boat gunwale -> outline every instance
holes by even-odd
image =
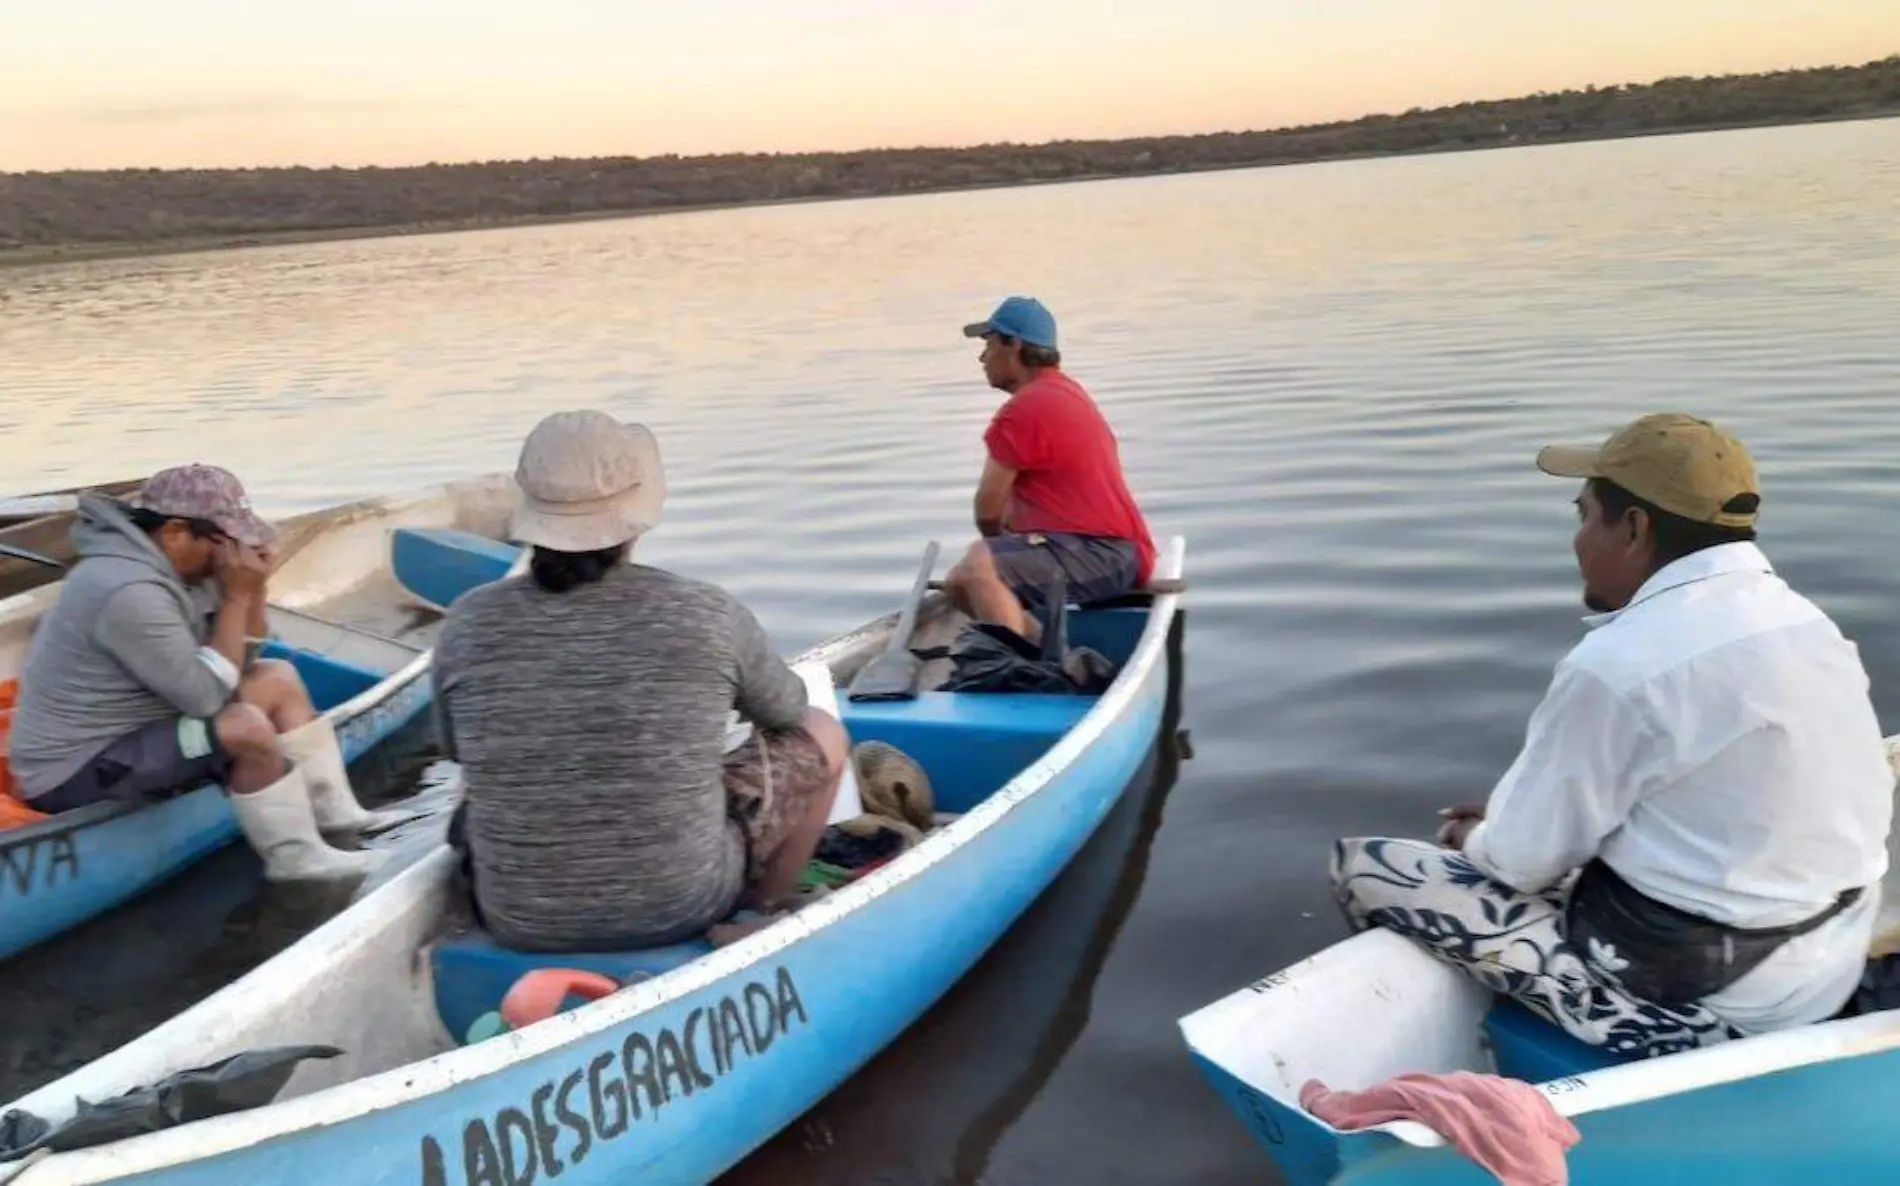
[[[425,485],[391,493],[368,496],[348,502],[291,515],[274,523],[280,533],[311,523],[321,523],[329,527],[343,527],[367,520],[403,512],[428,503],[446,501],[453,505],[458,494],[509,489],[513,477],[499,470]]]
[[[255,1146],[404,1106],[593,1038],[750,969],[919,878],[1001,823],[1060,776],[1133,709],[1152,679],[1165,674],[1168,641],[1181,594],[1154,594],[1142,633],[1116,681],[1051,748],[972,809],[926,837],[900,858],[762,930],[653,978],[523,1029],[396,1066],[304,1095],[103,1145],[54,1155],[35,1166],[44,1176],[33,1182],[91,1183],[203,1162]],[[446,846],[440,846],[383,886],[249,974],[166,1023],[177,1023],[218,1006],[227,994],[257,995],[263,991],[254,977],[292,977],[291,962],[306,964],[301,945],[315,940],[334,950],[364,930],[353,915],[382,895],[405,902],[435,891],[454,860]],[[890,632],[897,617],[891,613],[820,643],[788,661],[793,664],[821,661],[832,667]],[[1179,578],[1185,558],[1185,539],[1171,537],[1156,568],[1157,577]]]
[[[1664,1056],[1592,1070],[1530,1084],[1548,1099],[1557,1113],[1569,1119],[1631,1107],[1786,1072],[1900,1050],[1900,1012],[1885,1011],[1749,1036]],[[1242,1075],[1230,1063],[1189,1038],[1188,1049],[1246,1088],[1308,1119],[1333,1136],[1344,1139],[1380,1132],[1417,1148],[1438,1148],[1450,1143],[1430,1127],[1416,1121],[1396,1120],[1352,1130],[1340,1130],[1308,1111],[1276,1087]]]
[[[135,492],[149,479],[140,477],[0,497],[0,531],[23,527],[72,514],[80,497],[91,495],[118,499]],[[28,513],[13,508],[37,503],[43,504]]]
[[[375,685],[324,711],[320,717],[337,725],[356,719],[410,688],[431,666],[433,648],[420,649],[325,619],[288,603],[284,608],[329,627],[406,647],[417,657],[382,676]],[[188,790],[178,795],[152,802],[106,801],[51,815],[48,819],[0,831],[0,850],[103,825],[132,814],[164,806],[192,792]],[[446,498],[452,502],[456,491],[483,486],[491,476],[447,482],[386,496],[369,498],[285,519],[278,524],[280,530],[292,523],[320,521],[335,528],[370,518],[365,512],[373,510],[385,515]],[[49,602],[37,610],[43,615],[57,598],[59,582],[0,598],[0,623],[27,607],[23,602],[42,600]]]
[[[453,505],[457,494],[505,489],[512,479],[500,471],[436,483],[384,495],[372,496],[333,506],[294,514],[272,522],[280,533],[320,522],[328,528],[341,528],[372,518],[400,513],[431,502],[445,501]],[[11,624],[25,611],[34,611],[33,622],[57,600],[62,580],[0,597],[0,626]],[[308,617],[317,617],[293,600],[284,600],[281,607]],[[49,604],[35,607],[32,603],[44,601]]]

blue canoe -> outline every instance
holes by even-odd
[[[657,950],[540,957],[509,952],[459,924],[449,850],[438,849],[248,976],[128,1046],[13,1104],[57,1123],[72,1114],[75,1097],[98,1099],[249,1049],[312,1042],[342,1047],[339,1058],[303,1062],[274,1104],[84,1150],[50,1155],[28,1169],[28,1183],[270,1183],[428,1186],[552,1181],[644,1186],[708,1182],[806,1111],[897,1037],[963,975],[1047,887],[1117,803],[1156,745],[1169,687],[1178,594],[1162,593],[1139,605],[1072,613],[1070,636],[1123,664],[1115,684],[1101,696],[921,694],[913,700],[842,704],[854,741],[885,739],[916,758],[930,773],[938,810],[956,816],[899,858],[739,942],[716,950],[699,940]],[[524,1029],[466,1045],[460,1039],[524,971],[554,965],[652,977]],[[841,687],[891,641],[895,614],[827,642],[801,658]],[[955,622],[940,598],[930,601],[913,644],[926,644]],[[1179,578],[1185,546],[1176,538],[1165,548],[1156,576]]]
[[[1535,1084],[1583,1135],[1567,1157],[1572,1186],[1644,1186],[1696,1182],[1741,1186],[1813,1182],[1836,1186],[1872,1186],[1900,1181],[1900,1150],[1891,1137],[1894,1112],[1900,1105],[1900,1010],[1836,1020],[1648,1060],[1626,1061],[1579,1042],[1516,1004],[1501,1001],[1397,934],[1376,930],[1354,936],[1183,1018],[1180,1025],[1193,1059],[1292,1186],[1429,1186],[1496,1182],[1420,1123],[1397,1122],[1351,1133],[1333,1129],[1298,1106],[1299,1089],[1310,1078],[1337,1090],[1363,1089],[1403,1072],[1487,1071]]]
[[[418,620],[392,571],[399,553],[425,546],[432,532],[449,528],[469,537],[503,534],[513,493],[504,478],[491,477],[351,504],[290,519],[281,525],[288,558],[272,581],[271,640],[262,653],[296,663],[317,705],[335,724],[346,758],[355,764],[421,715],[430,700],[427,648],[434,619]],[[209,786],[151,805],[101,804],[0,833],[0,960],[57,936],[153,888],[236,838],[239,829],[220,788]],[[54,584],[0,601],[0,678],[16,674],[34,625],[60,592]],[[434,581],[445,588],[457,571],[444,565]]]

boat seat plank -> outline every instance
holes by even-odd
[[[571,953],[522,952],[503,947],[484,931],[479,929],[436,943],[429,954],[437,1013],[451,1036],[460,1044],[476,1019],[499,1008],[503,997],[520,977],[531,971],[546,968],[570,968],[599,973],[623,982],[631,978],[661,975],[712,952],[713,946],[703,936],[662,947],[622,951]]]
[[[437,610],[446,608],[463,592],[504,577],[520,556],[521,548],[465,531],[442,528],[398,528],[391,533],[391,567],[402,587]]]
[[[1088,713],[1096,703],[1095,697],[1041,693],[968,694],[925,691],[912,700],[852,702],[841,704],[842,718],[854,744],[873,740],[888,743],[918,761],[930,778],[937,811],[967,813],[1044,754]]]
[[[1582,1042],[1522,1006],[1510,1001],[1501,1001],[1490,1010],[1482,1023],[1500,1074],[1532,1083],[1546,1082],[1635,1061],[1633,1057],[1619,1055]]]

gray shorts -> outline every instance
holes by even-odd
[[[32,809],[53,813],[69,811],[107,800],[139,800],[162,799],[205,782],[221,780],[228,774],[232,761],[219,744],[211,722],[195,718],[178,718],[154,723],[117,740],[95,755],[73,776],[54,790],[28,800]]]
[[[1139,572],[1139,558],[1135,545],[1128,540],[1063,533],[1004,534],[985,541],[999,575],[1031,612],[1039,612],[1044,602],[1044,592],[1059,574],[1066,580],[1066,600],[1083,607],[1133,592]]]

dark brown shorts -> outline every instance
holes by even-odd
[[[739,824],[746,837],[748,883],[759,879],[766,865],[820,796],[829,788],[831,774],[822,746],[803,728],[783,733],[767,733],[755,727],[753,735],[723,760],[729,816]]]

